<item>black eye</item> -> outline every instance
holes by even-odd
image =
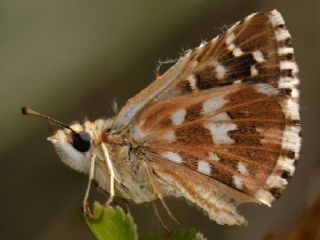
[[[83,131],[78,133],[73,134],[73,140],[72,144],[74,148],[81,152],[85,152],[89,150],[90,149],[91,139],[91,138],[88,132]]]

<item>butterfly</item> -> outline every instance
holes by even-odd
[[[237,206],[242,203],[249,202],[261,203],[270,206],[273,201],[279,197],[295,170],[295,164],[299,156],[300,141],[299,91],[298,67],[295,62],[291,38],[281,14],[276,10],[251,14],[231,27],[211,41],[204,42],[197,48],[187,51],[173,66],[125,104],[116,116],[109,119],[101,119],[68,125],[26,108],[22,108],[25,114],[42,116],[65,126],[48,139],[53,145],[61,160],[75,170],[89,175],[89,182],[84,201],[84,208],[87,208],[91,180],[95,180],[100,187],[111,194],[110,200],[115,196],[138,203],[150,202],[167,196],[182,197],[200,207],[210,218],[220,224],[241,225],[246,223],[245,218],[237,212]]]

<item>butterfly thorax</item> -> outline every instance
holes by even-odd
[[[147,171],[147,164],[143,158],[143,152],[130,136],[130,132],[124,128],[125,129],[114,129],[108,127],[101,132],[101,138],[108,150],[115,172],[116,177],[115,186],[116,196],[125,199],[131,200],[137,203],[148,202],[155,199],[155,195]],[[95,174],[95,179],[100,187],[109,193],[109,181],[110,177],[108,167],[101,154],[98,154],[99,161],[97,161],[96,173]],[[95,122],[102,127],[104,124],[101,119]]]

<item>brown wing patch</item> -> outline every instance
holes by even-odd
[[[240,85],[232,85],[213,89],[200,93],[193,93],[186,96],[182,96],[156,104],[143,114],[141,116],[140,122],[145,123],[140,126],[141,130],[149,133],[148,137],[143,140],[148,149],[160,156],[168,156],[168,160],[192,169],[250,196],[255,197],[256,192],[263,186],[274,169],[281,154],[283,133],[286,125],[286,119],[280,102],[282,98],[278,94],[278,90],[270,85],[266,84],[242,84]],[[176,112],[180,112],[184,109],[181,123],[177,125],[172,122],[172,116],[176,116]],[[164,133],[174,133],[174,140],[168,141],[160,136]],[[163,105],[167,107],[166,111],[161,111],[162,115],[156,118],[154,116],[158,109],[163,109]],[[165,126],[160,123],[167,122]],[[210,104],[205,104],[208,99]]]
[[[181,128],[176,129],[175,133],[176,139],[175,143],[178,145],[183,145],[196,146],[200,144],[200,143],[204,145],[212,145],[213,143],[212,137],[210,131],[204,127],[201,123],[196,123],[190,125],[179,127]]]

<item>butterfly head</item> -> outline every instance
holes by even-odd
[[[94,122],[86,121],[82,124],[76,123],[70,126],[50,117],[34,111],[30,109],[23,107],[21,112],[26,115],[32,115],[41,117],[54,122],[64,127],[65,128],[57,130],[55,134],[46,139],[51,142],[62,161],[77,171],[87,173],[89,170],[90,162],[90,158],[92,154],[97,154],[99,146],[103,140],[104,134],[104,130],[111,126],[111,121],[98,120]]]

